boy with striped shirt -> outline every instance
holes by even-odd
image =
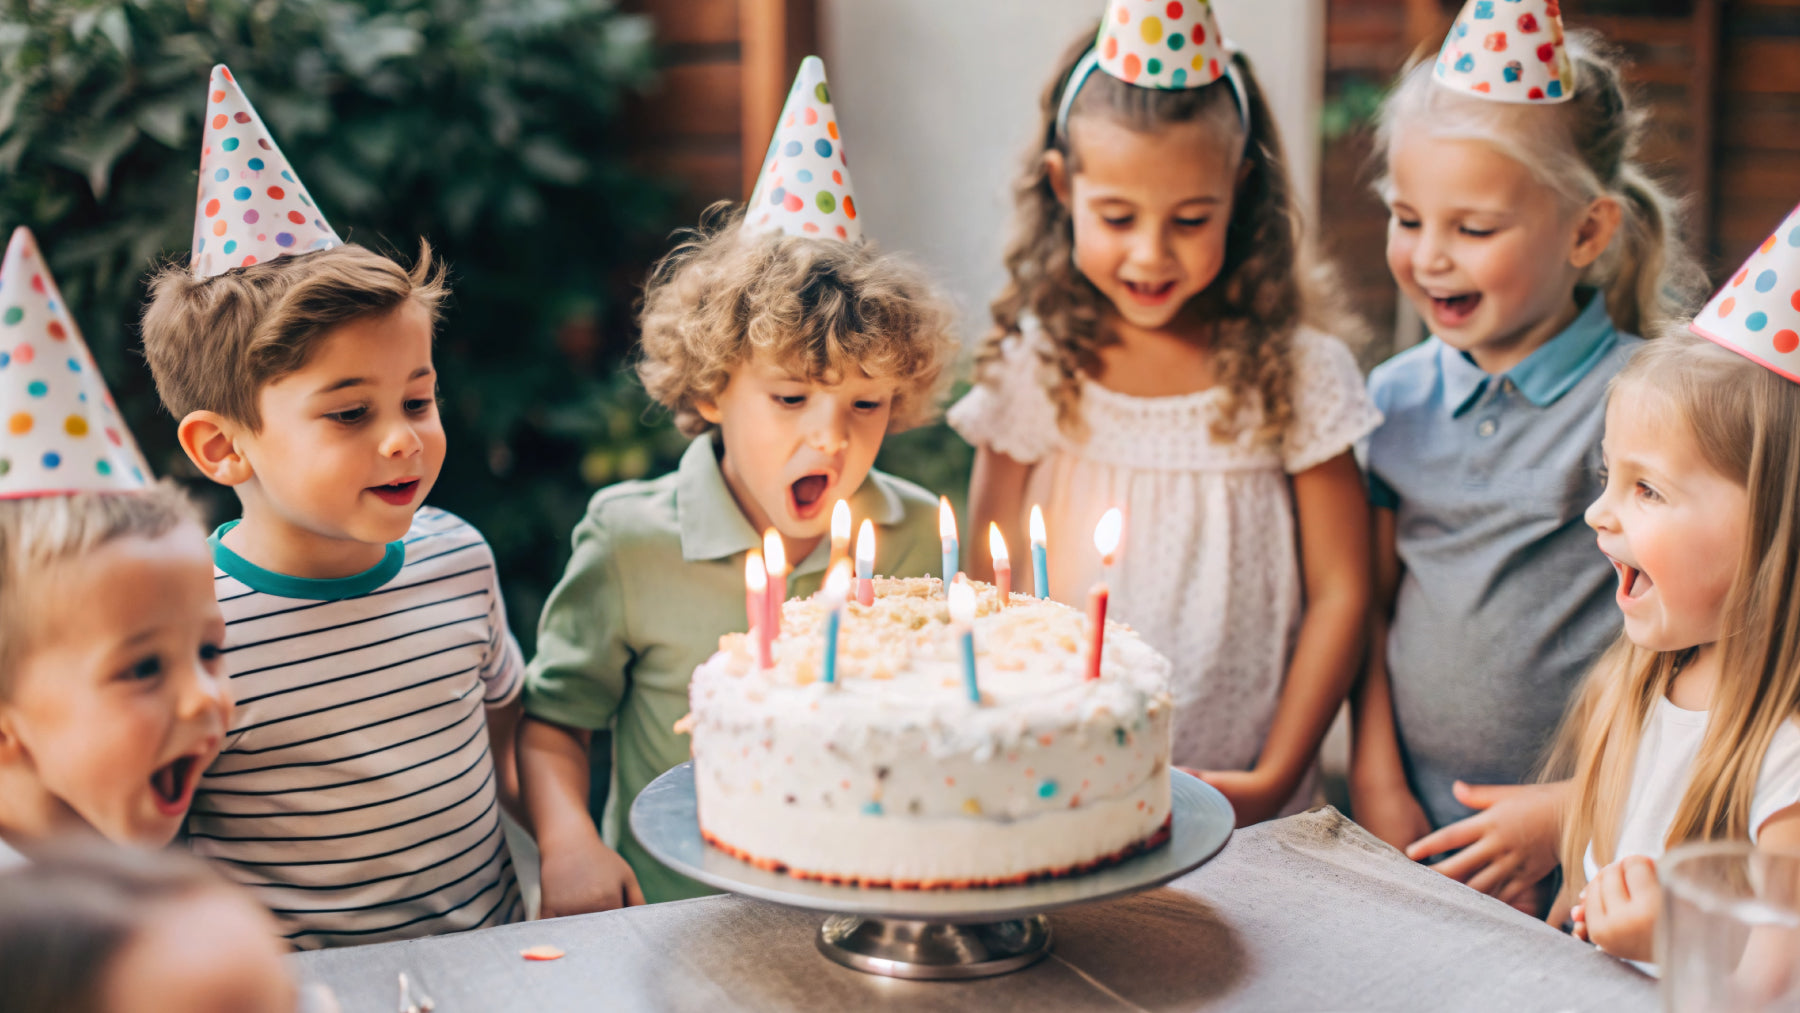
[[[293,946],[311,948],[408,938],[517,921],[524,911],[500,820],[500,802],[516,793],[511,733],[519,717],[523,661],[505,620],[492,554],[479,532],[455,516],[423,505],[446,455],[432,360],[432,332],[445,288],[427,245],[410,271],[364,248],[342,244],[326,224],[288,226],[273,201],[311,203],[223,66],[213,75],[199,219],[192,271],[170,267],[155,279],[143,326],[146,353],[164,405],[179,419],[179,443],[202,474],[236,491],[244,514],[211,536],[216,595],[226,618],[225,661],[237,707],[220,755],[202,778],[187,824],[187,841],[272,908]],[[281,179],[265,199],[243,181]]]

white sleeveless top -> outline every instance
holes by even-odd
[[[1251,438],[1262,409],[1252,402],[1240,409],[1237,441],[1215,441],[1209,432],[1226,392],[1221,387],[1179,396],[1147,398],[1119,394],[1083,377],[1079,402],[1086,438],[1075,440],[1059,429],[1047,382],[1054,375],[1041,356],[1049,341],[1033,323],[1005,342],[996,369],[949,412],[948,423],[969,442],[1032,465],[1023,507],[1041,503],[1047,523],[1050,597],[1081,608],[1100,571],[1092,539],[1097,520],[1112,505],[1125,508],[1125,540],[1110,580],[1109,616],[1129,624],[1171,661],[1175,715],[1173,762],[1185,766],[1244,771],[1255,764],[1272,721],[1302,616],[1302,587],[1290,477],[1344,453],[1381,423],[1355,361],[1340,340],[1304,328],[1293,336],[1292,422],[1279,445],[1258,445]],[[1030,589],[1030,566],[1015,563],[1015,587]],[[1292,806],[1309,803],[1311,786],[1305,783]]]
[[[1659,698],[1647,720],[1635,760],[1631,790],[1613,860],[1636,854],[1659,860],[1665,850],[1664,843],[1690,779],[1691,769],[1702,743],[1709,712],[1680,709],[1666,698]],[[1800,802],[1800,723],[1790,719],[1779,727],[1763,759],[1751,807],[1749,833],[1752,844],[1758,839],[1760,828],[1772,815]],[[1599,872],[1591,843],[1584,855],[1585,877],[1591,882]]]

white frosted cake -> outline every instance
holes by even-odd
[[[842,619],[836,682],[821,682],[826,608],[819,598],[786,602],[770,669],[759,668],[754,640],[742,633],[721,638],[721,650],[694,672],[685,729],[691,731],[699,821],[706,840],[741,859],[803,878],[908,889],[993,886],[1086,871],[1164,842],[1170,823],[1170,663],[1125,626],[1109,622],[1099,680],[1086,679],[1088,621],[1080,611],[1017,594],[1003,610],[992,587],[976,583],[979,605],[973,626],[981,701],[974,704],[966,691],[960,636],[951,623],[938,579],[877,579],[872,607],[850,602]]]

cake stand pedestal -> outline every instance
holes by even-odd
[[[836,962],[867,973],[910,979],[969,979],[1001,974],[1028,967],[1048,954],[1053,940],[1045,912],[1072,905],[1107,900],[1155,887],[1190,871],[1217,854],[1229,839],[1236,819],[1225,797],[1201,780],[1173,769],[1171,839],[1155,849],[1089,873],[1005,887],[917,891],[835,885],[757,868],[705,843],[699,831],[692,764],[686,762],[655,779],[637,798],[630,811],[630,826],[639,843],[665,865],[711,887],[787,906],[828,913],[816,939],[820,952]]]

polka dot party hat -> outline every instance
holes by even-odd
[[[0,267],[0,420],[0,499],[140,489],[148,483],[149,470],[131,434],[127,430],[28,228],[15,229]]]
[[[285,255],[338,246],[342,242],[319,211],[227,67],[215,65],[209,82],[195,228],[190,269],[203,278]]]
[[[1569,100],[1574,90],[1574,67],[1566,49],[1559,0],[1469,0],[1446,38],[1433,71],[1439,84],[1495,101],[1522,103],[1555,103]]]
[[[1200,88],[1221,79],[1230,63],[1210,0],[1111,0],[1095,41],[1099,67],[1115,78],[1142,87],[1170,90]]]
[[[778,232],[793,236],[835,238],[848,241],[861,240],[862,228],[835,112],[821,59],[810,55],[802,61],[777,126],[746,213],[745,228],[755,233]]]
[[[1742,354],[1792,381],[1800,382],[1800,206],[1796,207],[1702,310],[1690,326],[1694,332]]]

